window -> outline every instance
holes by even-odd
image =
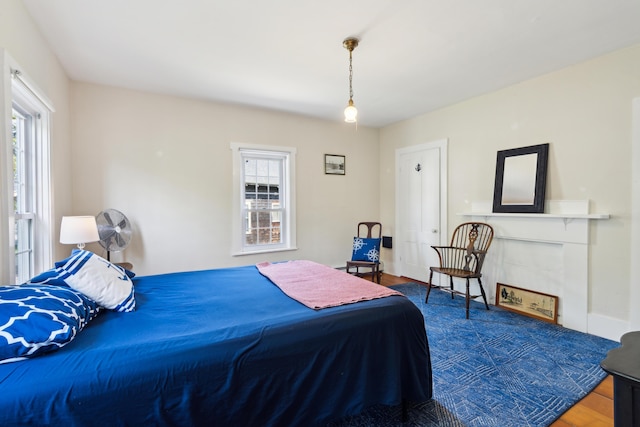
[[[234,155],[234,182],[237,192],[234,213],[234,234],[237,233],[233,250],[233,254],[245,254],[295,249],[295,241],[294,188],[293,183],[295,150],[290,148],[274,147],[260,147],[236,144],[231,145]]]
[[[0,97],[11,103],[10,140],[0,139],[3,152],[8,154],[7,159],[3,154],[0,169],[10,172],[2,175],[8,179],[0,184],[3,196],[13,201],[0,212],[0,220],[9,227],[0,230],[0,235],[7,236],[14,246],[13,254],[0,250],[2,277],[3,281],[19,284],[24,282],[34,275],[52,267],[52,225],[50,199],[49,136],[49,115],[53,110],[46,98],[13,66],[13,61],[6,55],[0,55],[0,62],[5,61],[11,64],[10,72],[3,75],[5,81],[10,80],[10,85],[3,85],[12,89],[9,93],[0,92]]]
[[[34,272],[34,224],[35,220],[34,207],[35,203],[33,182],[34,182],[34,131],[35,118],[18,107],[15,103],[12,110],[13,186],[13,206],[15,218],[14,240],[15,252],[15,275],[16,283],[22,283],[32,277]]]

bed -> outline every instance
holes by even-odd
[[[285,294],[253,266],[137,277],[133,279],[136,309],[132,312],[101,311],[69,344],[54,352],[22,361],[0,364],[0,426],[39,424],[72,426],[103,425],[168,425],[265,426],[320,425],[356,413],[373,404],[398,405],[403,401],[420,402],[430,399],[432,390],[430,358],[423,317],[418,309],[404,296],[392,296],[317,310],[310,309]]]

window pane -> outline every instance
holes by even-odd
[[[270,224],[268,212],[260,212],[258,216],[258,234],[259,238],[258,243],[261,244],[268,244],[272,243],[270,237],[270,229],[269,224]]]
[[[283,243],[281,230],[282,224],[282,207],[280,201],[284,158],[273,159],[271,155],[267,158],[262,158],[257,155],[246,155],[244,159],[243,167],[244,193],[244,205],[247,210],[245,220],[246,227],[244,239],[245,246],[258,245],[270,245]]]
[[[31,230],[32,224],[32,219],[17,219],[15,223],[15,238],[16,272],[16,284],[20,284],[29,280],[32,275],[31,267],[32,257],[32,234]]]
[[[247,228],[245,232],[245,245],[255,245],[257,242],[257,230],[256,226],[257,222],[257,213],[254,211],[247,211]]]
[[[21,140],[24,134],[23,130],[24,118],[13,109],[12,120],[12,141],[13,163],[13,200],[14,212],[18,212],[20,208],[20,202],[22,198],[21,181],[20,171],[23,169],[21,165],[23,157],[21,154],[22,151],[21,146]]]
[[[24,283],[33,275],[33,216],[30,211],[33,205],[34,194],[30,186],[30,171],[34,167],[31,163],[35,162],[30,149],[32,143],[28,128],[31,117],[21,113],[14,108],[12,112],[13,185],[13,204],[15,219],[14,247],[15,251],[15,279],[17,284]]]

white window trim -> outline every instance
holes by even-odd
[[[232,212],[232,219],[231,256],[237,256],[297,250],[296,243],[296,222],[295,197],[296,191],[295,187],[296,181],[296,147],[271,146],[241,143],[231,143],[230,147],[232,151],[233,171]],[[284,182],[288,183],[288,189],[285,193],[285,206],[289,206],[286,212],[286,230],[283,230],[285,241],[277,247],[258,246],[254,248],[246,248],[243,243],[243,235],[244,225],[242,219],[243,202],[241,195],[243,191],[241,175],[242,171],[241,150],[249,150],[268,154],[283,153],[289,156],[288,166],[285,170]]]
[[[11,161],[12,157],[10,142],[11,138],[11,119],[13,99],[18,97],[23,104],[37,103],[30,105],[40,112],[37,138],[40,143],[36,160],[36,167],[39,172],[36,183],[39,188],[35,209],[37,214],[34,230],[34,268],[36,273],[44,271],[53,264],[53,222],[51,190],[50,143],[50,113],[55,111],[51,102],[24,72],[4,49],[0,49],[0,65],[2,79],[0,89],[0,149],[3,154],[0,158],[7,160],[0,163],[0,241],[7,243],[0,246],[0,280],[4,283],[14,283],[15,279],[14,225],[15,221],[13,210],[12,187],[13,182]]]

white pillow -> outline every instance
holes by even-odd
[[[117,266],[89,251],[79,250],[74,252],[70,258],[56,263],[56,267],[65,272],[61,277],[70,287],[82,293],[106,308],[121,312],[135,311],[135,300],[132,280],[127,275],[122,267]]]

